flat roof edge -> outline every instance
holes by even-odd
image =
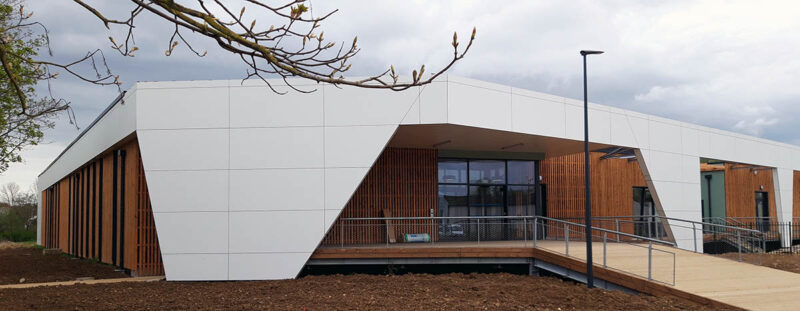
[[[91,122],[70,144],[68,144],[65,148],[37,177],[40,177],[48,171],[69,149],[78,141],[91,129],[118,103],[122,102],[124,97],[129,91],[123,91]]]

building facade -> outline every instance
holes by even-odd
[[[83,257],[96,258],[126,268],[139,275],[165,273],[168,280],[240,280],[294,278],[319,246],[350,238],[364,241],[397,239],[404,233],[428,233],[428,238],[443,241],[476,234],[490,238],[518,233],[454,224],[412,228],[389,233],[351,232],[332,230],[341,217],[544,215],[567,219],[582,216],[582,155],[583,121],[581,101],[449,75],[430,84],[401,92],[318,85],[296,80],[296,85],[318,89],[309,95],[293,92],[278,96],[260,81],[140,82],[119,97],[38,178],[41,194],[39,243]],[[598,216],[660,216],[702,222],[703,202],[700,162],[704,158],[766,167],[760,174],[770,174],[775,218],[791,222],[795,171],[800,169],[800,147],[590,103],[589,144],[592,150],[593,212]],[[661,232],[681,248],[692,249],[693,231],[664,223],[665,229],[633,226],[619,230]],[[272,81],[279,89],[283,81]]]

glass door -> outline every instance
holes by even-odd
[[[505,216],[506,180],[506,168],[505,161],[493,160],[473,160],[469,162],[469,181],[470,185],[469,189],[470,199],[470,216]],[[478,234],[481,240],[499,240],[503,239],[503,220],[493,219],[482,219],[479,226],[477,220],[475,223],[476,226],[474,234]]]

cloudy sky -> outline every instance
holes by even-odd
[[[444,64],[452,54],[449,44],[454,30],[466,39],[473,26],[478,28],[478,36],[470,53],[450,71],[454,74],[574,98],[582,97],[581,61],[578,51],[582,49],[600,49],[607,53],[592,58],[590,63],[591,97],[593,102],[800,145],[800,17],[800,3],[793,1],[424,1],[312,1],[313,12],[317,14],[339,8],[338,12],[322,25],[327,39],[350,42],[356,34],[362,51],[354,61],[353,75],[363,75],[380,72],[390,64],[406,73],[422,64],[430,71]],[[125,90],[135,81],[218,79],[235,79],[244,77],[244,69],[238,58],[217,48],[213,42],[195,37],[190,38],[196,48],[208,51],[208,57],[198,58],[179,46],[170,58],[164,55],[169,39],[170,25],[144,13],[137,24],[136,43],[141,50],[134,58],[122,57],[109,49],[108,36],[120,38],[122,29],[108,30],[89,13],[71,1],[55,0],[28,0],[27,7],[49,28],[55,60],[69,60],[96,48],[103,48],[113,71],[121,76]],[[25,162],[14,164],[0,178],[0,183],[16,182],[25,187],[35,182],[35,178],[80,131],[63,117],[56,127],[46,133],[46,143],[24,151]],[[117,95],[116,88],[87,85],[64,77],[53,85],[55,93],[72,101],[79,127],[88,125]],[[121,18],[132,8],[126,1],[88,0],[109,15]],[[260,25],[270,24],[269,16],[258,16]],[[238,8],[242,1],[226,1]]]

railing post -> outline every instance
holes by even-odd
[[[342,223],[339,224],[340,228],[340,236],[341,248],[344,248],[344,224]]]
[[[533,245],[535,249],[537,247],[538,231],[538,225],[537,227],[538,222],[538,218],[534,218],[534,223],[533,232],[534,230],[533,237]]]
[[[386,245],[387,249],[389,247],[390,237],[389,231],[389,226],[388,222],[385,222],[386,234]]]
[[[697,234],[696,225],[693,221],[692,226],[693,231],[694,247],[694,252],[697,253]]]
[[[617,235],[617,243],[621,242],[620,241],[620,235],[619,233],[621,232],[620,229],[619,219],[616,219],[615,217],[616,233],[617,231],[616,237]]]
[[[676,254],[674,253],[672,253],[673,259],[673,272],[672,285],[675,286],[676,278]]]
[[[527,219],[523,217],[523,230],[524,238],[523,237],[524,244],[522,245],[527,246]]]
[[[565,248],[565,254],[568,258],[569,254],[569,231],[568,224],[564,224],[564,230]]]
[[[430,242],[432,244],[434,244],[434,232],[435,228],[434,221],[435,221],[432,217],[431,219],[431,225]]]
[[[652,241],[649,241],[648,246],[648,280],[652,280]]]
[[[477,221],[477,240],[478,246],[480,243],[481,229],[480,222],[480,218],[478,218]]]
[[[652,234],[651,230],[652,224],[652,217],[648,217],[647,224],[647,226],[648,238],[652,238]]]
[[[604,232],[603,235],[603,267],[606,268],[607,266],[607,260],[606,262],[607,254],[607,232]]]
[[[742,260],[742,254],[741,235],[741,231],[737,230],[737,235],[738,253],[738,258],[741,263]]]

